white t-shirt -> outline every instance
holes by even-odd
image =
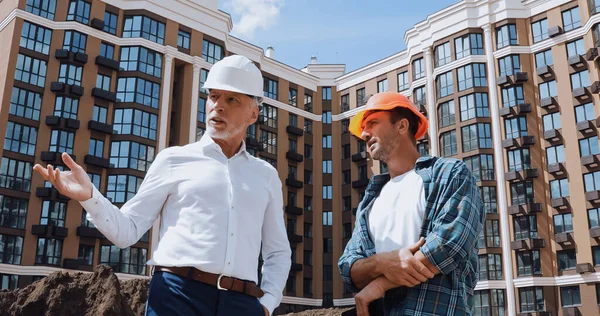
[[[375,245],[377,253],[392,251],[409,246],[419,241],[421,228],[424,217],[426,201],[425,202],[424,188],[422,178],[413,170],[393,178],[384,185],[379,195],[374,202],[373,206],[368,215],[368,220],[369,234]]]

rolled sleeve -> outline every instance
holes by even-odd
[[[351,276],[351,270],[354,263],[360,259],[365,259],[367,257],[363,248],[361,238],[362,233],[360,223],[359,216],[357,216],[355,227],[351,238],[347,244],[342,255],[338,261],[338,268],[342,278],[343,283],[345,284],[346,288],[355,293],[361,291],[353,282]]]
[[[464,163],[460,162],[454,166],[446,189],[442,193],[444,202],[440,207],[432,221],[432,230],[426,237],[425,243],[420,249],[424,256],[443,274],[449,274],[467,260],[475,247],[482,227],[485,214],[478,187],[469,170]]]

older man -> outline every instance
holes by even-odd
[[[384,161],[388,167],[389,173],[372,177],[357,211],[356,227],[339,262],[340,271],[346,285],[358,293],[355,297],[358,315],[369,315],[369,303],[383,297],[384,315],[471,315],[473,303],[472,298],[478,275],[477,240],[482,227],[485,214],[476,182],[465,164],[461,160],[435,157],[421,157],[416,147],[416,141],[427,132],[428,121],[406,97],[397,93],[387,92],[377,94],[370,98],[365,107],[352,118],[349,129],[356,136],[366,141],[368,151],[373,159]]]
[[[246,57],[235,55],[227,57],[212,66],[204,86],[209,92],[207,107],[207,133],[197,142],[181,147],[170,147],[158,153],[135,196],[119,209],[103,196],[93,185],[85,171],[66,154],[61,157],[71,171],[61,172],[49,165],[45,168],[39,165],[33,167],[62,194],[80,202],[88,213],[88,218],[110,240],[121,249],[136,243],[161,214],[160,237],[160,241],[148,264],[155,266],[150,285],[146,315],[270,315],[279,304],[291,264],[291,251],[284,226],[282,188],[277,171],[269,164],[250,155],[245,149],[244,137],[248,126],[257,120],[263,93],[263,83],[261,71]],[[261,286],[257,285],[258,260],[261,249],[264,261]]]

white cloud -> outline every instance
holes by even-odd
[[[284,4],[284,0],[231,0],[227,5],[232,11],[234,18],[237,17],[237,21],[234,21],[233,33],[248,40],[252,39],[255,31],[260,28],[266,30],[275,24],[280,14],[280,10]]]

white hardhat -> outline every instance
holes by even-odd
[[[237,55],[233,55],[224,58],[213,65],[209,72],[203,88],[208,90],[212,89],[216,89],[242,93],[250,96],[263,97],[263,79],[261,71],[245,56]]]

